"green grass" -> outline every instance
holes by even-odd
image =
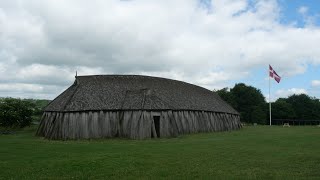
[[[34,136],[36,127],[28,128],[11,135],[0,135],[0,179],[87,179],[148,179],[152,178],[175,179],[281,179],[320,179],[320,127],[289,127],[291,128],[261,126],[244,128],[238,131],[187,135],[176,138],[138,141],[136,140],[116,139],[72,141],[50,141]]]

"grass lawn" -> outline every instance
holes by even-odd
[[[184,179],[188,178],[195,179],[276,179],[320,179],[320,128],[313,126],[284,128],[279,126],[270,127],[266,126],[258,126],[256,127],[246,127],[238,131],[186,135],[169,139],[143,140],[110,139],[98,140],[66,141],[50,141],[34,136],[36,127],[29,128],[10,135],[0,135],[0,179],[69,179],[73,178],[80,179],[128,179],[144,179],[157,178]]]

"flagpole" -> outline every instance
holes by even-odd
[[[269,84],[269,120],[270,122],[269,123],[271,127],[271,104],[270,91],[271,82],[270,81],[271,77],[270,79],[270,69],[268,70]]]

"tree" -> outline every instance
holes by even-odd
[[[266,115],[266,110],[265,106],[266,102],[265,99],[260,90],[254,87],[245,85],[244,83],[240,83],[238,84],[237,84],[232,88],[228,92],[228,88],[224,88],[220,90],[217,91],[220,97],[230,104],[233,107],[240,113],[241,119],[242,121],[250,123],[254,123],[265,124],[267,116]]]
[[[315,104],[315,99],[313,99],[307,95],[305,94],[301,94],[297,95],[295,94],[293,95],[288,97],[286,101],[287,102],[292,105],[294,111],[295,111],[297,120],[298,119],[303,119],[307,120],[316,119],[318,115],[316,114],[320,112],[319,111],[317,112]]]
[[[278,100],[273,103],[272,104],[272,118],[275,119],[294,119],[296,118],[296,114],[294,110],[292,105],[291,104],[287,102],[285,98],[279,98]]]
[[[228,88],[224,88],[215,92],[223,99],[239,112],[241,117],[241,121],[251,123],[255,123],[266,124],[267,120],[267,117],[269,117],[269,106],[265,99],[260,90],[254,87],[245,85],[244,83],[239,83],[229,90]],[[320,120],[320,100],[316,98],[303,94],[289,96],[288,98],[280,98],[272,104],[272,119],[285,119],[316,120]]]
[[[215,92],[225,101],[230,105],[235,108],[237,107],[237,103],[236,103],[234,95],[230,92],[229,88],[225,87],[227,88],[224,88]]]
[[[313,119],[320,120],[320,100],[315,98],[312,99],[313,106],[312,111],[313,111],[312,114],[314,115]]]
[[[253,106],[249,109],[251,109],[250,117],[251,115],[250,119],[252,123],[265,124],[266,124],[266,113],[263,107],[263,105],[256,105],[258,106]]]
[[[26,101],[33,105],[33,117],[32,115],[33,121],[40,121],[41,117],[43,113],[43,109],[50,103],[50,100],[40,99],[24,99],[24,101]]]
[[[243,121],[251,123],[258,123],[265,124],[266,122],[265,103],[266,103],[265,99],[260,90],[254,87],[245,85],[244,83],[240,83],[233,86],[235,87],[230,90],[234,96],[237,103],[237,110],[241,113],[242,117],[241,117]]]
[[[33,108],[34,105],[27,101],[25,101],[20,99],[8,98],[3,98],[5,99],[0,99],[0,126],[8,128],[11,127],[24,127],[30,125],[32,120]]]

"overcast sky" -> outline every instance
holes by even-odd
[[[194,0],[107,0],[51,0],[0,0],[0,97],[41,98],[52,99],[73,83],[76,70],[81,75],[106,74],[135,74],[150,75],[181,80],[199,85],[211,90],[226,87],[233,87],[235,83],[243,82],[261,89],[264,95],[268,96],[268,64],[272,65],[283,80],[278,84],[272,80],[271,95],[273,99],[287,96],[294,93],[303,93],[320,98],[320,0],[314,0]]]

